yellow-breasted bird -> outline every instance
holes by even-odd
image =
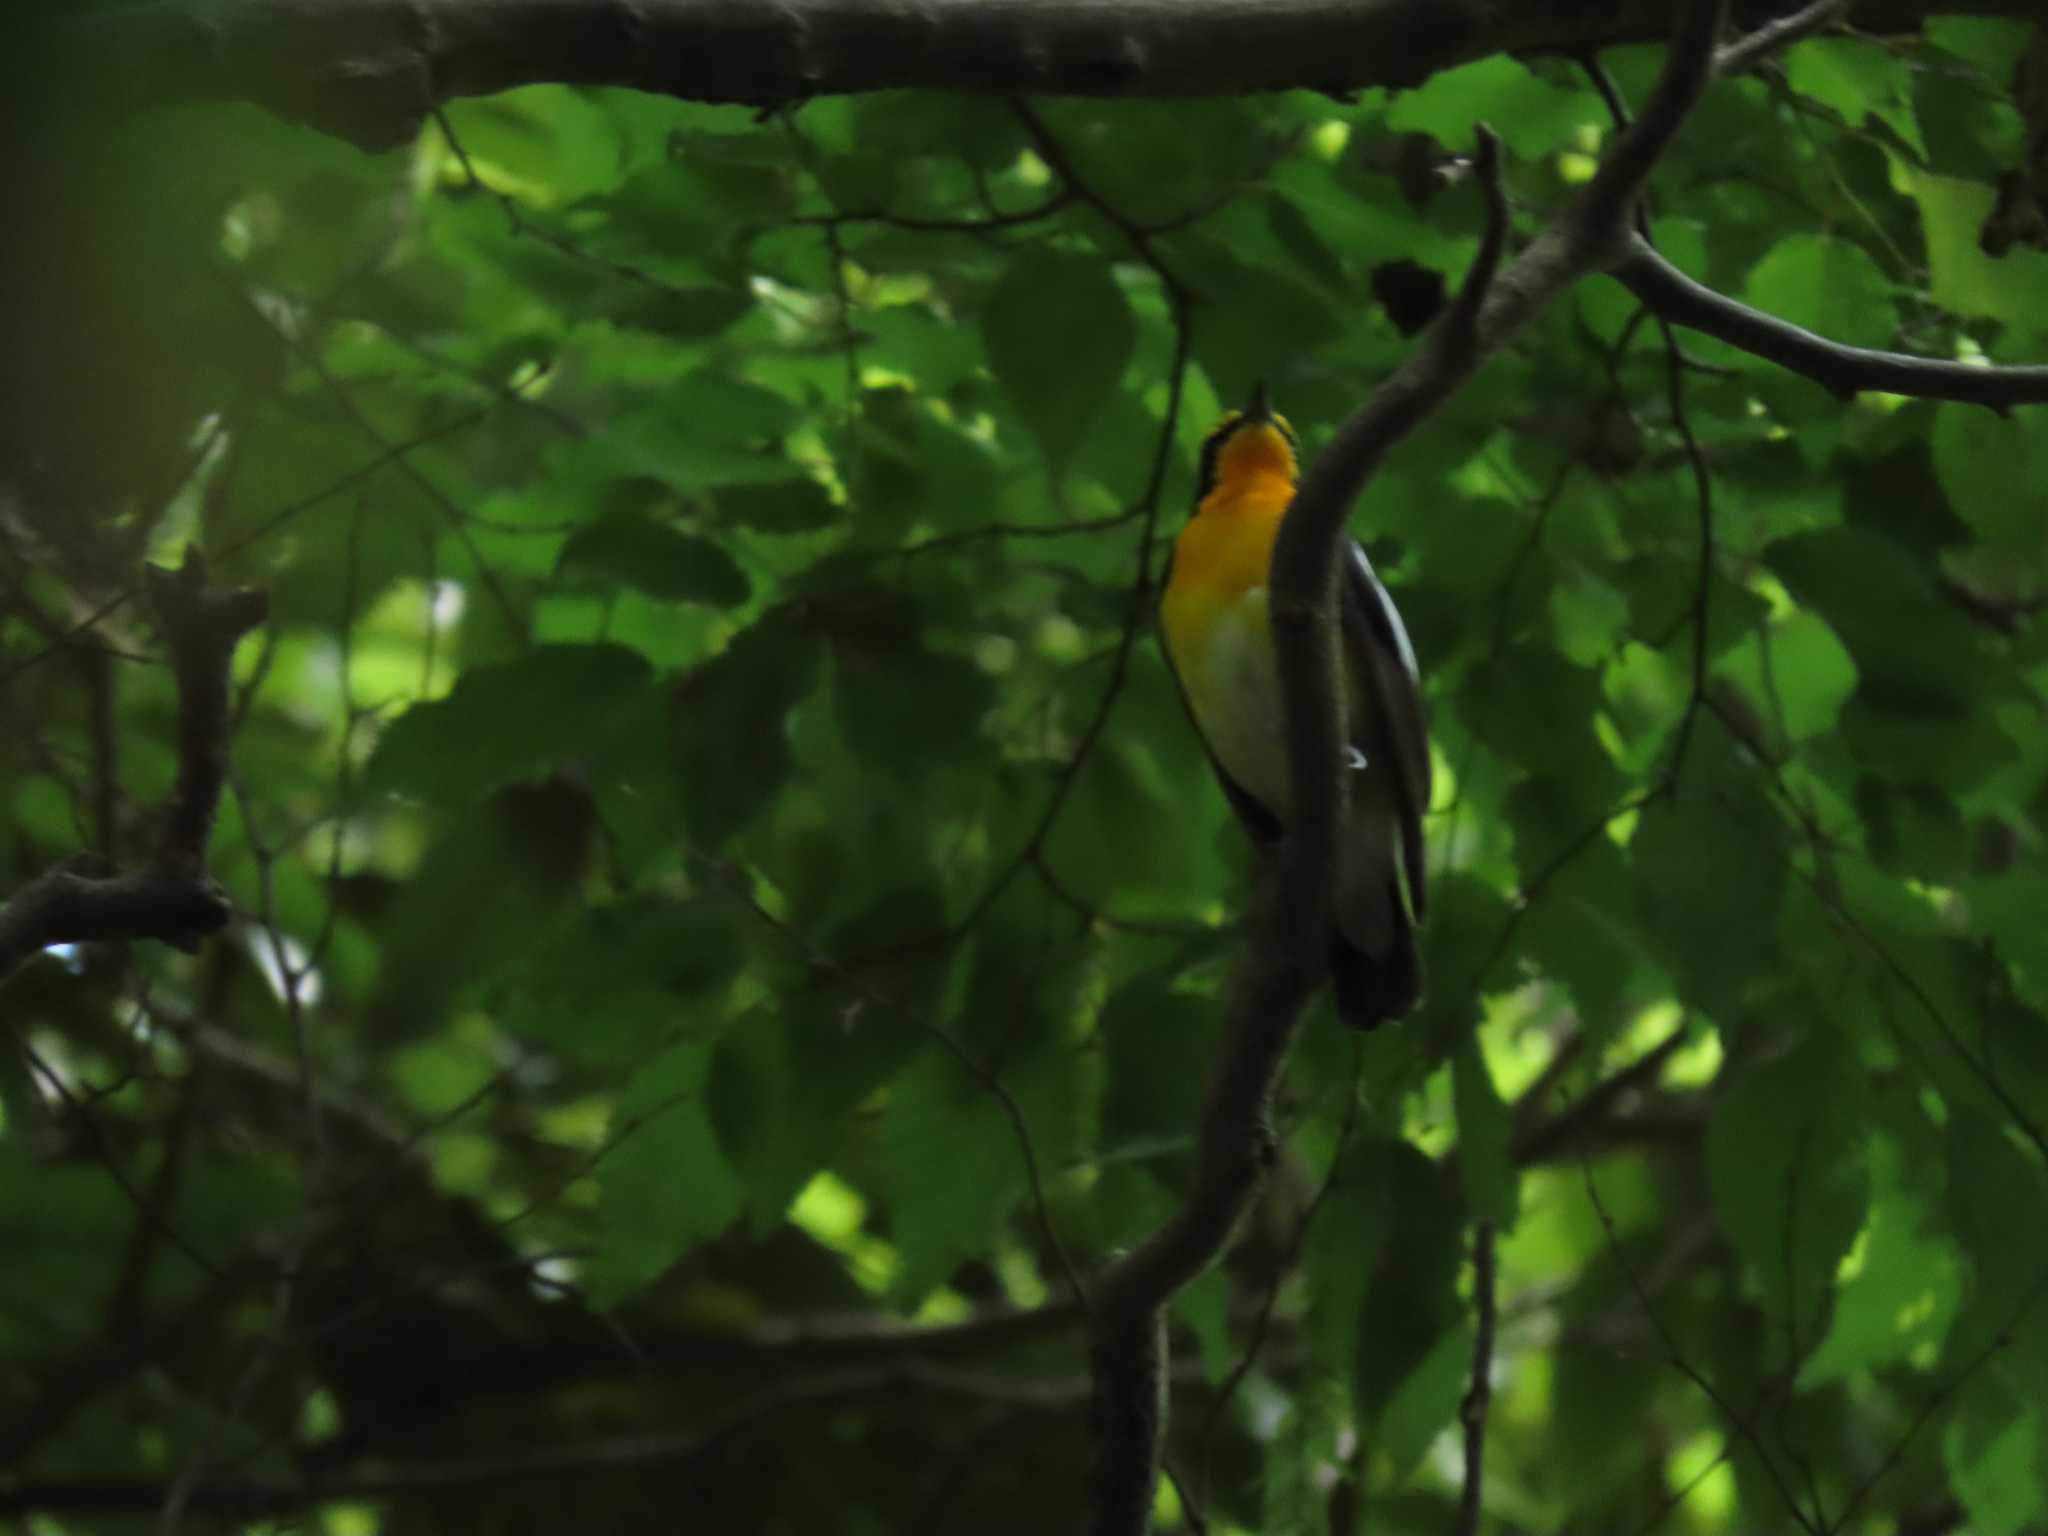
[[[1246,410],[1226,414],[1203,442],[1194,513],[1176,541],[1159,607],[1164,649],[1229,802],[1262,850],[1278,842],[1287,816],[1289,771],[1276,660],[1268,621],[1267,590],[1274,540],[1297,486],[1296,437],[1284,418],[1272,412],[1262,384]],[[1415,930],[1427,903],[1421,820],[1430,800],[1430,754],[1416,658],[1399,615],[1359,544],[1348,540],[1340,596],[1341,665],[1347,710],[1348,810],[1338,862],[1329,958],[1338,1014],[1351,1027],[1367,1028],[1410,1011],[1420,995],[1421,975]]]

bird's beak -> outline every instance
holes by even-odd
[[[1258,423],[1266,423],[1274,420],[1266,384],[1262,379],[1254,385],[1249,403],[1243,415],[1247,421]]]

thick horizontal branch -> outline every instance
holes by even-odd
[[[1027,1412],[1069,1412],[1090,1394],[1085,1376],[1033,1377],[964,1372],[911,1364],[837,1372],[771,1386],[743,1398],[725,1418],[699,1431],[645,1433],[511,1448],[482,1454],[309,1470],[302,1479],[221,1478],[204,1481],[190,1491],[189,1507],[241,1519],[292,1513],[331,1501],[421,1499],[469,1494],[543,1479],[624,1473],[653,1467],[676,1468],[722,1453],[743,1437],[794,1412],[892,1396],[963,1398]],[[168,1492],[166,1484],[141,1477],[28,1480],[0,1490],[0,1515],[34,1512],[50,1514],[160,1510]]]
[[[1950,360],[1931,359],[1840,344],[1715,292],[1684,274],[1640,236],[1631,236],[1626,252],[1610,273],[1653,312],[1674,324],[1696,330],[1811,379],[1845,400],[1864,390],[1980,404],[2000,411],[2014,405],[2048,402],[2048,366],[1993,367]]]
[[[157,939],[187,951],[226,923],[231,911],[225,894],[205,882],[151,871],[101,877],[90,872],[94,866],[83,860],[51,869],[28,884],[0,910],[0,976],[41,950],[57,944]]]
[[[247,100],[370,148],[403,142],[438,102],[541,82],[622,86],[703,101],[779,104],[815,96],[908,87],[1005,94],[1200,96],[1305,88],[1332,92],[1416,84],[1438,70],[1498,53],[1577,52],[1611,43],[1662,39],[1670,31],[1670,0],[1090,0],[780,0],[435,0],[294,0],[159,0],[62,18],[23,56],[30,81],[64,81],[67,98],[92,101],[94,112],[204,100]],[[2035,0],[1862,0],[1845,18],[1864,31],[1916,30],[1925,15],[2026,13]],[[1764,25],[1791,8],[1782,0],[1749,0],[1735,9],[1744,25]]]

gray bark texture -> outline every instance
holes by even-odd
[[[811,97],[903,87],[1004,94],[1177,97],[1308,89],[1332,93],[1417,84],[1439,70],[1500,52],[1574,54],[1595,46],[1663,40],[1671,26],[1671,0],[152,0],[95,7],[55,6],[42,24],[13,22],[25,82],[66,82],[62,97],[104,112],[199,101],[244,100],[372,150],[404,142],[437,103],[541,82],[633,88],[697,100],[774,106]],[[1867,32],[1914,31],[1931,14],[2035,15],[2040,0],[1859,0],[1846,19]],[[1732,9],[1739,26],[1761,25],[1789,8],[1786,0],[1746,0]]]

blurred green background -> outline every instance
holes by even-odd
[[[213,850],[238,918],[205,952],[53,953],[0,991],[0,1530],[635,1531],[1072,1530],[1087,1482],[1086,1354],[1064,1277],[1136,1242],[1183,1188],[1250,864],[1156,650],[1149,587],[1185,514],[1200,435],[1262,377],[1315,454],[1476,249],[1471,124],[1496,126],[1524,238],[1587,180],[1614,126],[1582,70],[1493,57],[1401,93],[1122,104],[883,94],[756,111],[546,85],[449,105],[404,146],[374,156],[242,106],[73,125],[22,145],[0,475],[0,797],[8,890],[79,848],[135,855],[173,773],[173,689],[135,595],[138,564],[200,542],[224,577],[269,589],[274,621],[239,654],[233,780]],[[1866,395],[1851,403],[1701,336],[1668,341],[1614,282],[1581,286],[1396,454],[1353,518],[1416,638],[1437,751],[1426,1006],[1400,1026],[1353,1038],[1318,1003],[1280,1093],[1281,1165],[1226,1261],[1174,1304],[1172,1464],[1159,1528],[1231,1531],[1449,1531],[1474,1333],[1470,1224],[1500,1233],[1485,1509],[1503,1531],[2021,1533],[2048,1521],[2048,875],[2047,416]],[[2048,254],[1982,255],[1977,231],[2027,132],[2009,88],[2019,23],[1947,20],[1908,40],[1829,36],[1713,90],[1654,179],[1656,243],[1707,284],[1842,341],[1997,363],[2048,358]],[[1639,101],[1661,50],[1619,49],[1605,63]]]

